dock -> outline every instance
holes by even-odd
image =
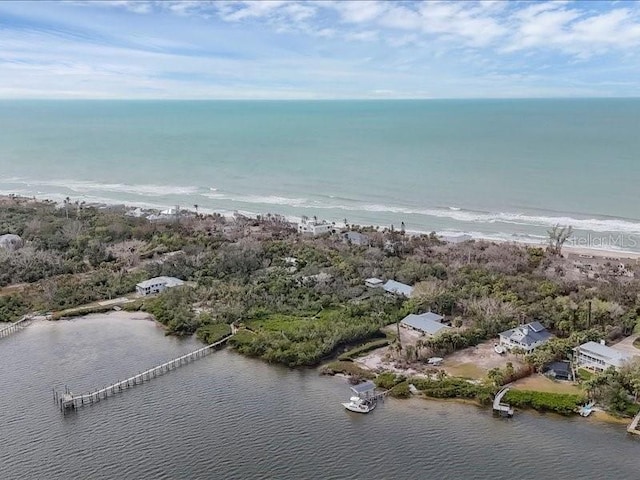
[[[63,413],[96,403],[111,396],[124,391],[132,387],[143,383],[196,360],[206,356],[220,346],[227,342],[234,334],[231,334],[226,337],[216,342],[147,370],[122,381],[118,381],[114,383],[86,394],[74,394],[66,386],[63,393],[59,393],[54,390],[53,395],[54,401]]]
[[[634,418],[629,426],[628,425],[627,431],[628,433],[633,434],[640,435],[640,431],[639,427],[640,421],[640,411]]]
[[[513,417],[514,411],[509,404],[501,403],[503,398],[510,389],[507,386],[497,393],[494,399],[493,404],[493,413],[505,417]]]
[[[32,315],[25,315],[19,320],[11,324],[0,329],[0,338],[6,337],[24,328],[30,324],[33,319]]]

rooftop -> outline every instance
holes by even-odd
[[[388,280],[383,287],[384,290],[390,293],[402,294],[407,297],[411,296],[413,291],[413,287],[393,280]]]
[[[359,395],[363,393],[371,392],[371,391],[375,390],[376,386],[375,385],[372,381],[367,381],[353,386],[351,386],[351,390],[355,393]]]
[[[138,287],[143,288],[147,288],[157,284],[162,283],[169,287],[173,287],[183,285],[185,282],[175,277],[162,276],[158,277],[155,277],[141,282],[137,284]]]
[[[578,347],[574,348],[574,350],[588,351],[590,354],[594,354],[606,360],[610,363],[616,366],[620,366],[624,362],[631,359],[632,356],[597,342],[590,341],[581,345]]]
[[[506,337],[513,341],[516,341],[525,345],[531,345],[538,342],[548,340],[552,336],[543,325],[536,321],[500,333],[500,336]]]
[[[445,329],[451,328],[440,323],[443,317],[431,312],[429,312],[421,315],[409,314],[401,322],[401,324],[409,326],[417,330],[419,330],[430,335],[434,335]]]

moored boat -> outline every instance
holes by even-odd
[[[356,396],[351,397],[349,402],[341,403],[345,408],[350,411],[360,413],[368,413],[374,409],[376,405],[375,400],[366,400]]]

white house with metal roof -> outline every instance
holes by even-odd
[[[406,297],[410,297],[413,291],[413,287],[394,280],[388,280],[383,286],[383,288],[386,292],[391,293],[398,295],[402,295]]]
[[[184,285],[184,281],[174,277],[161,276],[146,280],[137,284],[136,287],[136,292],[140,295],[144,296],[159,293],[169,288],[180,286]]]
[[[403,327],[417,331],[429,336],[433,336],[451,328],[448,326],[441,323],[445,318],[432,312],[428,312],[420,315],[412,314],[407,315],[399,324]]]
[[[24,245],[24,242],[20,236],[13,234],[5,234],[0,236],[0,248],[12,251],[16,250],[20,248]]]
[[[529,353],[541,345],[547,342],[552,336],[543,325],[535,321],[500,333],[500,344],[508,349],[519,348]]]
[[[605,345],[603,340],[601,343],[591,341],[574,348],[574,362],[576,366],[591,369],[597,371],[603,371],[611,367],[618,369],[626,362],[632,359],[633,356],[612,348]]]
[[[333,230],[334,226],[326,221],[319,221],[315,219],[308,219],[303,217],[298,225],[298,231],[300,234],[304,234],[316,236],[322,234],[329,233]]]

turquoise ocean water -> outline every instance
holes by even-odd
[[[573,225],[583,245],[640,251],[640,211],[638,190],[640,181],[640,99],[578,100],[275,101],[0,101],[0,194],[14,193],[49,198],[135,204],[165,208],[175,205],[226,212],[279,213],[293,217],[318,215],[331,221],[383,225],[405,223],[408,230],[469,233],[482,237],[540,242],[555,223]]]

